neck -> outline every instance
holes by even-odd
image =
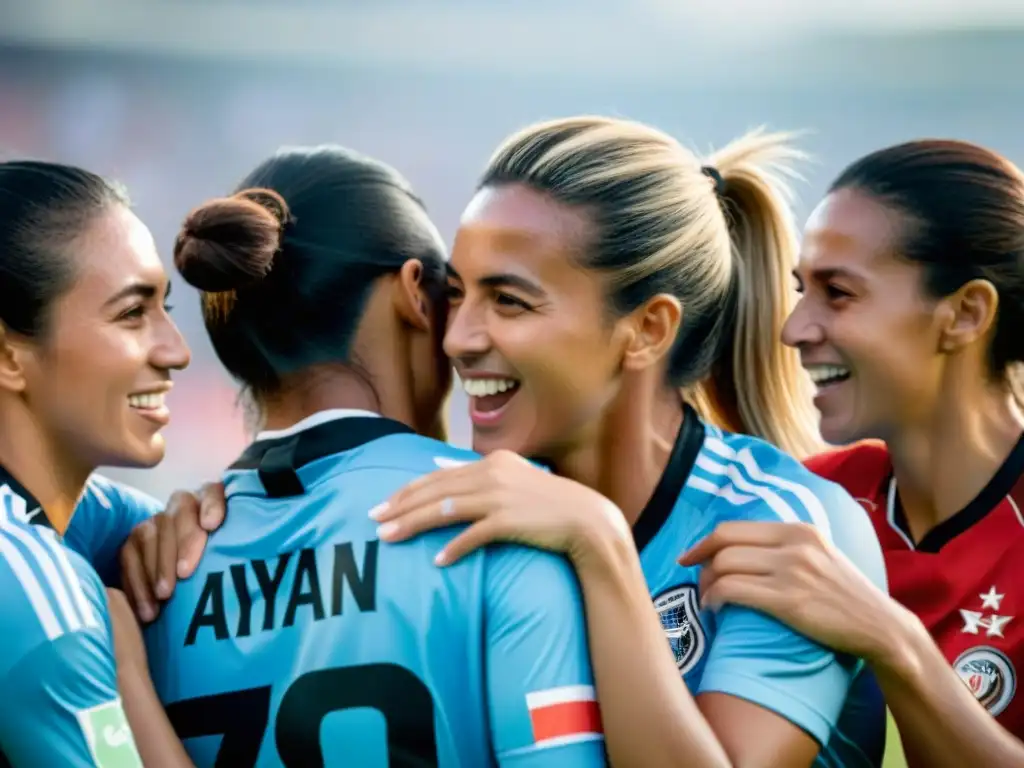
[[[331,409],[349,409],[355,411],[370,411],[418,430],[417,419],[412,407],[413,396],[398,374],[388,371],[357,371],[340,364],[324,364],[306,369],[290,377],[285,378],[279,391],[260,400],[261,429],[285,429],[314,414]],[[387,382],[388,386],[374,386]]]
[[[4,429],[0,431],[0,463],[39,503],[50,524],[62,536],[67,529],[75,508],[95,467],[75,460],[68,451],[60,448],[61,441],[49,438],[26,408],[8,408],[3,417]]]
[[[953,516],[977,496],[1003,464],[1024,430],[1024,415],[1006,384],[993,384],[968,395],[963,387],[950,387],[944,390],[930,420],[906,429],[887,441],[900,498],[911,536],[916,542],[937,525]]]
[[[283,381],[280,390],[272,395],[263,397],[260,403],[262,415],[261,429],[270,430],[285,429],[316,413],[331,409],[348,409],[369,411],[383,415],[381,405],[368,381],[341,366],[325,366],[306,371],[290,380]]]
[[[667,466],[675,440],[682,425],[683,415],[682,399],[678,391],[665,388],[659,384],[626,385],[599,421],[586,436],[560,455],[551,457],[556,473],[581,483],[601,493],[618,506],[631,526],[635,524],[652,496]]]

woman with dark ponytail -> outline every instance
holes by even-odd
[[[1018,678],[1024,668],[1024,516],[1024,426],[1019,387],[1024,348],[1024,174],[1004,156],[963,141],[920,140],[885,148],[859,159],[841,173],[808,221],[796,276],[803,296],[784,327],[783,341],[798,351],[814,382],[823,438],[841,448],[808,459],[810,469],[841,484],[866,507],[885,554],[892,599],[871,586],[817,533],[800,526],[722,528],[686,557],[686,562],[710,561],[704,595],[712,604],[737,603],[770,613],[826,644],[869,661],[899,728],[910,765],[922,768],[1024,765],[1024,703]]]
[[[90,476],[100,466],[152,467],[163,459],[165,447],[161,432],[171,416],[165,398],[172,386],[172,373],[188,366],[189,350],[167,311],[168,280],[149,231],[131,210],[123,189],[88,171],[56,163],[13,161],[0,163],[0,592],[0,678],[8,694],[0,699],[0,764],[29,768],[47,765],[101,766],[173,765],[184,753],[167,726],[142,735],[136,728],[138,712],[122,706],[117,683],[124,678],[124,649],[110,620],[125,597],[114,591],[109,600],[98,574],[86,559],[105,558],[96,543],[112,526],[145,516],[148,503]],[[139,701],[154,700],[151,687],[143,680]]]

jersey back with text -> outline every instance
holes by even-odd
[[[1024,700],[1017,694],[1018,672],[1024,663],[1024,517],[1021,510],[1024,505],[1024,441],[1020,442],[978,497],[915,544],[910,537],[899,502],[888,452],[882,443],[865,442],[810,458],[806,465],[817,473],[843,485],[869,512],[885,555],[891,596],[919,616],[965,685],[1001,724],[1020,738],[1024,738]]]
[[[434,565],[433,558],[458,529],[430,533],[403,544],[381,544],[369,512],[412,479],[447,465],[477,459],[476,455],[409,433],[388,420],[348,417],[254,444],[227,475],[228,512],[224,526],[212,536],[196,575],[182,584],[146,638],[157,689],[193,760],[200,766],[507,766],[531,768],[604,766],[605,759],[578,584],[566,559],[519,547],[488,547],[445,569]]]

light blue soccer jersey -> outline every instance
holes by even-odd
[[[816,765],[846,767],[878,765],[885,744],[885,708],[870,678],[861,678],[862,663],[841,657],[760,612],[728,604],[717,612],[701,610],[698,590],[700,567],[682,567],[675,559],[726,521],[810,522],[852,560],[880,588],[887,589],[883,557],[871,524],[861,507],[842,488],[811,473],[797,461],[760,439],[727,433],[702,423],[689,408],[665,476],[633,529],[644,572],[680,671],[693,695],[714,691],[744,699],[779,714],[815,738],[823,747]]]
[[[163,509],[163,505],[147,494],[94,473],[90,478],[64,537],[64,543],[92,565],[106,586],[120,587],[120,571],[118,557],[121,547],[135,526]]]
[[[432,560],[455,531],[437,531],[400,544],[381,543],[368,513],[409,481],[454,462],[475,460],[478,456],[414,434],[396,422],[377,417],[326,412],[290,430],[256,441],[226,475],[228,512],[224,526],[211,536],[196,575],[181,584],[146,637],[154,682],[179,735],[198,766],[412,766],[548,768],[579,768],[606,765],[578,584],[568,561],[548,553],[511,546],[486,548],[449,567],[439,569]]]
[[[95,571],[77,554],[63,545],[33,497],[0,467],[0,626],[0,737],[0,765],[31,768],[51,766],[134,768],[142,766],[119,699],[106,593]]]

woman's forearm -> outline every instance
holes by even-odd
[[[585,602],[590,648],[610,761],[613,766],[665,768],[684,764],[695,768],[730,765],[727,755],[681,679],[656,612],[652,609],[646,583],[631,542],[617,540],[594,542],[594,557],[580,558],[576,563]]]
[[[119,675],[119,686],[125,711],[141,757],[146,768],[195,768],[173,729],[146,673],[127,672]]]
[[[884,657],[871,661],[886,702],[899,728],[905,751],[918,764],[936,768],[961,768],[965,766],[1024,766],[1024,744],[1005,729],[980,705],[952,668],[919,621],[908,612]]]

